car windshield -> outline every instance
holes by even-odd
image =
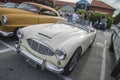
[[[17,7],[17,8],[29,11],[37,13],[39,13],[40,8],[38,6],[31,4],[26,3],[22,3],[18,6]]]
[[[13,7],[14,8],[18,5],[15,3],[7,3],[2,6],[8,7]]]
[[[64,22],[60,20],[56,23],[63,24],[65,24],[70,25],[74,27],[75,27],[86,30],[87,32],[94,31],[93,26],[92,28],[92,23],[91,22],[88,24],[82,24],[75,22],[77,23],[71,22]]]

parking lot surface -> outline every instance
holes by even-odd
[[[86,51],[85,54],[80,57],[78,64],[71,74],[69,76],[65,76],[57,74],[52,73],[47,70],[41,70],[40,67],[35,68],[30,65],[26,62],[24,57],[18,54],[17,53],[15,47],[14,49],[14,44],[18,41],[13,39],[15,38],[8,38],[0,37],[0,80],[114,80],[114,79],[110,77],[110,74],[112,69],[114,65],[114,54],[108,50],[108,47],[110,42],[111,30],[102,31],[98,30],[97,33],[96,38],[93,44],[93,46]]]

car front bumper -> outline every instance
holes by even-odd
[[[46,69],[52,72],[57,73],[61,73],[65,70],[63,68],[59,68],[56,66],[52,64],[46,60],[45,59],[43,60],[39,58],[38,58],[31,54],[27,51],[20,48],[19,44],[15,44],[15,48],[16,48],[19,54],[23,55],[23,56],[32,60],[38,65],[39,65],[44,69]]]
[[[13,32],[5,32],[0,30],[0,36],[3,36],[8,37],[13,36]]]

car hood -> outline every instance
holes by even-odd
[[[23,31],[24,29],[27,30],[23,32],[28,32],[28,34],[25,35],[28,35],[29,34],[29,37],[27,38],[34,38],[38,39],[38,40],[50,45],[54,46],[55,47],[59,46],[60,45],[66,41],[71,39],[72,38],[78,37],[82,35],[87,33],[88,32],[82,29],[79,29],[79,28],[64,24],[42,24],[40,25],[36,25],[24,28]]]

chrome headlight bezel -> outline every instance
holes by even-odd
[[[58,49],[55,51],[56,57],[60,60],[64,60],[66,57],[66,53],[64,49]]]
[[[21,39],[24,37],[24,34],[22,30],[18,30],[17,32],[17,36],[20,40]]]
[[[2,18],[1,24],[4,25],[7,23],[8,19],[6,15],[3,15]]]

